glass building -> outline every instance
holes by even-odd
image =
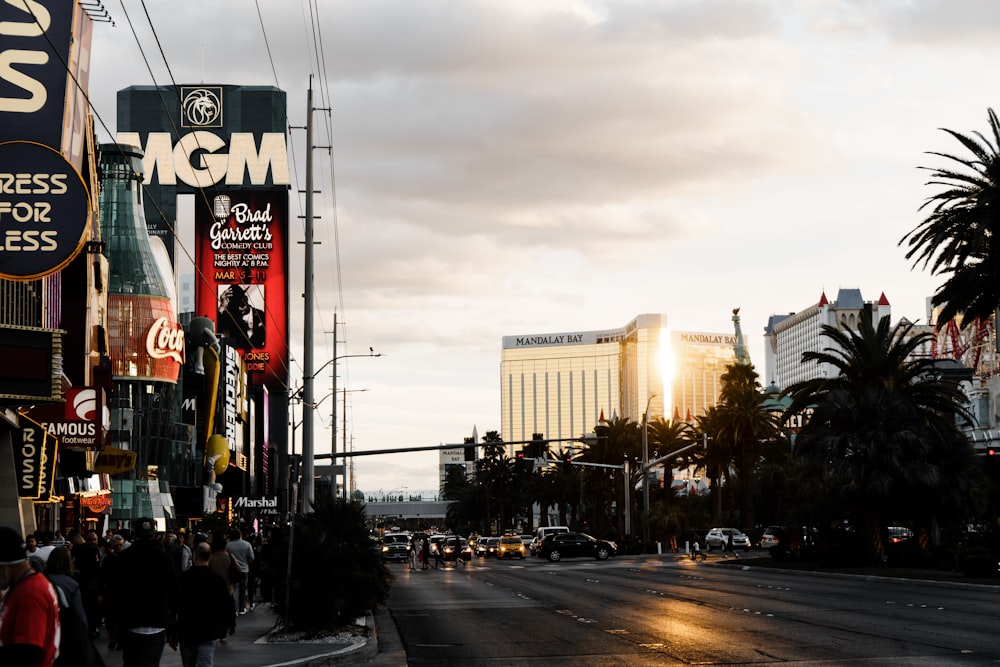
[[[704,414],[707,408],[717,405],[721,388],[721,378],[728,366],[736,362],[735,348],[737,341],[735,333],[672,332],[673,381],[672,386],[673,408],[669,416],[674,419],[682,419],[690,422],[696,417]]]
[[[504,336],[501,363],[501,434],[506,442],[528,441],[540,433],[546,440],[573,439],[591,433],[603,418],[621,417],[640,424],[648,402],[649,419],[693,419],[718,402],[722,376],[728,366],[735,363],[735,333],[670,332],[665,314],[641,314],[622,328],[609,330]]]
[[[503,336],[501,370],[501,434],[506,442],[530,441],[534,434],[542,434],[548,440],[579,438],[592,432],[603,416],[609,419],[615,416],[640,422],[648,400],[651,419],[665,415],[664,406],[672,405],[664,390],[665,369],[669,368],[669,340],[666,314],[642,314],[621,328],[607,330]]]

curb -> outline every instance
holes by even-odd
[[[365,615],[365,627],[369,628],[370,633],[368,638],[365,642],[329,651],[320,652],[314,655],[278,663],[273,663],[261,667],[322,667],[333,665],[352,664],[358,662],[367,661],[377,656],[379,652],[378,632],[374,616],[370,611]],[[266,643],[266,635],[258,640],[254,643]]]

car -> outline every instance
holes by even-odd
[[[898,544],[912,538],[914,533],[908,527],[895,526],[891,526],[887,529],[889,540],[892,544]]]
[[[405,533],[388,533],[383,535],[381,542],[381,555],[388,561],[408,561],[410,545],[410,536]]]
[[[488,542],[490,538],[486,537],[479,537],[476,542],[475,547],[475,555],[481,557],[486,557],[488,554]]]
[[[447,562],[462,560],[467,562],[471,560],[473,553],[468,541],[464,538],[456,536],[447,536],[440,545],[442,555],[442,559]]]
[[[775,546],[780,542],[781,536],[785,528],[781,526],[768,526],[762,534],[759,545],[763,549],[768,549]]]
[[[499,537],[491,537],[487,538],[486,547],[486,551],[485,556],[487,557],[496,556],[498,550],[500,539]]]
[[[535,535],[531,540],[528,547],[530,553],[535,556],[540,556],[540,546],[545,537],[552,534],[563,533],[571,532],[568,526],[545,526],[537,528]]]
[[[523,560],[526,556],[526,548],[521,537],[516,535],[507,535],[500,538],[497,546],[496,555],[497,559],[503,559],[507,557],[518,557]]]
[[[617,555],[617,546],[614,542],[596,539],[586,533],[554,533],[543,539],[539,548],[539,555],[553,562],[572,557],[590,557],[599,560],[605,560],[612,556]]]
[[[429,545],[429,549],[432,559],[436,553],[440,550],[441,545],[447,537],[446,535],[442,534],[434,534],[428,537]]]
[[[725,549],[727,544],[728,538],[732,540],[731,545],[733,549],[739,548],[749,552],[750,548],[750,541],[747,535],[734,528],[713,528],[706,534],[705,538],[706,550],[710,551],[714,548]]]

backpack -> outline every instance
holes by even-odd
[[[85,622],[71,602],[70,598],[65,589],[50,580],[58,598],[60,625],[60,639],[58,655],[54,663],[55,667],[105,667],[105,663],[92,642]]]

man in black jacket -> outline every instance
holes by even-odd
[[[114,571],[109,593],[111,598],[109,608],[117,634],[117,641],[122,651],[123,667],[158,667],[166,641],[166,631],[174,619],[178,599],[176,571],[170,558],[154,538],[155,528],[152,518],[137,519],[133,532],[135,539],[130,547],[122,551]]]
[[[206,541],[195,546],[192,566],[179,576],[179,604],[176,625],[170,630],[169,645],[176,650],[179,645],[183,666],[189,667],[213,665],[216,639],[235,633],[236,623],[235,609],[225,580],[210,568],[211,548]]]

